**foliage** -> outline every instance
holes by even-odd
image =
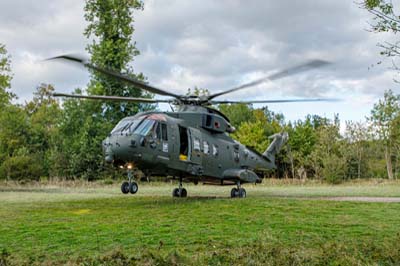
[[[192,89],[190,88],[189,87],[187,92],[186,95],[191,96],[206,96],[210,95],[210,94],[209,90],[204,88],[200,88],[196,86]]]
[[[0,179],[4,178],[8,180],[39,180],[44,173],[43,164],[38,156],[27,154],[22,154],[20,155],[16,155],[8,158],[1,164],[0,169]]]
[[[367,10],[374,16],[371,25],[370,23],[372,31],[377,32],[375,33],[388,32],[394,34],[394,35],[398,33],[400,29],[400,15],[396,14],[394,6],[391,0],[363,0],[361,7]],[[378,44],[382,49],[381,54],[388,57],[393,59],[393,65],[395,69],[399,70],[396,60],[400,55],[400,50],[399,41],[391,42],[386,41]]]
[[[346,121],[346,130],[345,135],[347,142],[346,144],[348,148],[348,163],[347,175],[350,177],[354,177],[361,178],[363,174],[365,177],[368,173],[366,161],[367,161],[367,157],[368,141],[370,138],[370,134],[369,130],[364,123],[358,122]],[[354,163],[351,162],[354,161]]]
[[[229,115],[234,118],[236,124],[247,116],[251,118],[247,121],[242,121],[238,129],[232,136],[243,144],[253,148],[262,154],[266,150],[268,146],[270,141],[267,137],[282,130],[280,123],[280,121],[277,121],[273,113],[269,113],[271,117],[268,117],[266,112],[260,109],[252,109],[245,105],[238,105],[238,107],[234,106],[229,106],[230,110],[234,110]],[[236,118],[234,114],[239,114],[239,118]],[[237,112],[241,110],[245,112],[241,113]]]
[[[117,172],[104,164],[101,143],[120,119],[154,107],[150,105],[125,103],[86,101],[72,99],[66,100],[61,103],[50,97],[55,88],[48,84],[39,84],[32,100],[24,105],[12,104],[15,95],[10,91],[12,75],[9,56],[4,45],[0,45],[0,177],[18,180],[28,178],[37,179],[42,176],[92,180],[104,177],[109,178],[115,176]],[[265,107],[258,109],[246,104],[224,104],[218,106],[219,110],[227,116],[236,130],[231,136],[240,142],[262,153],[266,150],[270,142],[268,136],[284,131],[289,132],[289,142],[277,156],[278,170],[270,175],[277,177],[308,178],[321,179],[335,184],[347,179],[376,177],[393,179],[400,177],[400,97],[389,90],[385,92],[383,99],[375,104],[367,121],[355,123],[348,120],[345,132],[340,132],[338,116],[331,120],[325,117],[310,115],[298,121],[286,121],[284,116]],[[146,81],[145,75],[135,72],[131,63],[139,53],[133,41],[134,27],[134,11],[143,9],[143,2],[138,0],[86,0],[85,9],[85,18],[88,24],[84,34],[91,42],[86,48],[91,55],[91,62],[96,65],[125,74],[138,80]],[[92,72],[86,93],[90,94],[138,97],[153,97],[137,88],[114,80],[101,74]],[[387,31],[397,33],[399,25],[392,3],[385,0],[365,0],[362,6],[376,16],[371,28],[377,32]],[[400,55],[397,44],[384,44],[384,54],[393,57]],[[209,90],[195,87],[187,93],[199,96],[209,95]],[[86,91],[78,88],[73,93],[82,94]]]
[[[11,69],[10,64],[11,66],[11,61],[10,57],[7,53],[7,51],[5,47],[5,45],[0,43],[0,111],[7,104],[11,103],[9,102],[16,96],[9,89],[11,88],[11,84],[12,76]]]
[[[400,115],[400,95],[394,95],[392,91],[390,90],[384,93],[384,99],[375,104],[371,112],[371,116],[368,120],[372,123],[373,131],[377,138],[381,140],[384,146],[385,150],[385,156],[388,178],[393,180],[393,162],[398,160],[399,153],[396,149],[400,140],[400,128],[398,123]]]
[[[81,101],[70,99],[63,102],[61,109],[57,103],[48,103],[44,109],[33,113],[32,119],[47,123],[40,116],[48,110],[55,113],[50,122],[53,126],[55,121],[59,121],[55,128],[48,128],[47,133],[39,129],[44,127],[39,122],[39,126],[34,132],[44,138],[50,134],[55,138],[46,138],[53,143],[52,148],[46,149],[48,143],[35,142],[46,150],[45,155],[48,171],[53,175],[71,178],[82,178],[90,180],[100,178],[105,174],[113,173],[113,171],[104,167],[101,143],[118,121],[124,117],[133,115],[142,110],[146,110],[153,107],[148,105],[114,102]],[[85,18],[88,24],[84,34],[92,42],[86,47],[91,56],[91,62],[98,66],[122,73],[142,81],[146,79],[142,74],[134,74],[131,63],[135,56],[139,54],[132,39],[134,31],[133,24],[133,11],[143,9],[143,3],[135,0],[114,1],[110,0],[87,0],[85,6]],[[87,94],[135,97],[150,97],[149,93],[144,95],[141,90],[110,78],[96,72],[91,72],[91,79],[87,89]],[[34,109],[37,103],[33,102],[27,109]],[[82,89],[76,89],[75,93],[82,93]]]
[[[28,117],[24,110],[18,106],[14,105],[11,105],[4,108],[0,114],[0,150],[3,158],[12,156],[20,149],[28,147],[29,131],[29,124]]]
[[[118,72],[121,72],[138,80],[146,80],[142,73],[135,75],[131,63],[135,56],[139,55],[139,52],[132,41],[132,36],[134,32],[133,24],[134,20],[133,15],[133,11],[139,9],[143,9],[143,2],[136,0],[124,0],[120,1],[106,0],[87,0],[85,7],[85,18],[88,24],[84,34],[88,39],[92,38],[92,43],[87,46],[87,50],[91,55],[91,62],[96,65],[102,67]],[[96,72],[92,72],[92,79],[89,85],[88,92],[90,94],[135,97],[149,96],[143,94],[141,90],[120,82]],[[103,116],[105,121],[110,123],[115,124],[124,117],[136,114],[141,108],[145,108],[146,105],[127,103],[115,103],[111,102],[105,103],[91,102],[91,104],[99,116]]]
[[[221,105],[218,106],[219,110],[226,115],[229,119],[231,123],[235,128],[239,128],[242,123],[245,122],[254,122],[253,112],[253,108],[249,105],[243,104],[233,104],[231,105],[225,104]]]

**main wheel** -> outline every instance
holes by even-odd
[[[124,195],[125,194],[129,193],[130,187],[129,188],[129,183],[127,182],[123,182],[121,186],[121,191]]]
[[[187,197],[187,190],[184,188],[182,188],[180,192],[179,188],[175,188],[172,193],[173,197]]]
[[[244,188],[240,188],[239,191],[239,197],[242,198],[246,198],[246,190]]]
[[[187,197],[187,191],[184,187],[183,189],[182,187],[180,197]]]
[[[231,198],[234,198],[238,196],[239,194],[239,192],[237,188],[232,188],[231,193]]]
[[[176,188],[174,190],[173,188],[172,196],[175,197],[179,197],[179,190],[180,189]]]
[[[136,182],[131,182],[130,186],[129,187],[129,191],[132,195],[133,194],[137,193],[138,189],[138,186]]]

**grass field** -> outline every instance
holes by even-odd
[[[400,182],[359,182],[335,186],[309,183],[301,184],[269,181],[261,185],[247,187],[247,199],[228,199],[230,187],[216,187],[187,185],[189,199],[173,199],[170,194],[175,185],[167,184],[140,184],[138,195],[121,195],[118,184],[105,186],[86,184],[72,185],[45,185],[21,186],[6,184],[0,185],[0,265],[18,264],[123,265],[187,265],[366,265],[400,265],[400,203],[339,202],[323,200],[324,197],[351,196],[400,197]]]

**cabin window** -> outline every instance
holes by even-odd
[[[209,154],[210,153],[209,148],[209,144],[206,140],[205,142],[204,140],[203,145],[204,154]]]
[[[167,126],[166,124],[162,123],[161,125],[162,131],[161,129],[162,135],[162,140],[167,141],[168,141]]]
[[[206,127],[211,127],[212,117],[211,115],[207,115],[206,118]]]
[[[193,145],[194,150],[196,151],[200,151],[200,140],[198,138],[194,138]]]
[[[213,156],[218,156],[218,146],[214,144],[212,146],[212,152]]]

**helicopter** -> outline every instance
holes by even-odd
[[[133,116],[123,118],[110,133],[102,143],[105,162],[119,168],[126,169],[128,180],[123,182],[121,186],[121,192],[125,194],[134,194],[138,192],[138,186],[134,172],[135,168],[139,170],[147,177],[154,176],[168,177],[177,180],[179,185],[172,192],[173,197],[183,198],[188,196],[187,190],[183,186],[183,182],[192,182],[196,185],[201,182],[205,184],[234,186],[231,191],[230,198],[245,198],[247,194],[241,184],[250,183],[260,183],[264,177],[264,173],[272,169],[276,169],[275,158],[289,138],[287,132],[279,132],[269,137],[272,141],[266,150],[262,154],[250,147],[246,146],[231,138],[229,134],[236,130],[231,124],[227,116],[211,106],[221,104],[236,104],[306,102],[337,101],[337,99],[320,98],[316,99],[295,99],[240,101],[216,100],[219,96],[256,86],[267,81],[272,81],[292,75],[327,65],[329,62],[321,60],[312,60],[253,81],[227,90],[207,95],[180,95],[148,84],[118,72],[96,66],[84,58],[74,55],[61,55],[47,60],[63,60],[78,63],[88,68],[151,93],[171,97],[171,99],[158,99],[95,95],[88,95],[53,93],[53,97],[64,97],[108,101],[115,101],[145,103],[168,103],[177,106],[177,110],[167,111],[155,111],[141,112]]]

